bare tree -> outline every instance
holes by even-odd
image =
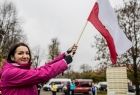
[[[140,77],[138,75],[139,70],[137,69],[140,69],[140,68],[138,68],[139,63],[140,65],[140,42],[139,44],[140,40],[140,5],[138,1],[139,0],[129,0],[129,2],[128,2],[124,0],[124,9],[121,9],[117,11],[118,13],[118,17],[119,23],[121,27],[124,31],[128,38],[133,42],[133,46],[129,52],[128,52],[124,55],[125,61],[125,62],[133,64],[133,74],[134,78],[133,83],[135,84],[136,88],[136,95],[140,95],[139,88],[139,84],[140,84],[138,80],[139,78],[140,80]]]
[[[38,46],[37,46],[33,49],[32,56],[32,65],[34,68],[38,67],[41,61],[41,55],[43,55],[41,52],[41,48]]]
[[[95,61],[99,64],[98,67],[100,69],[106,69],[107,65],[110,64],[111,64],[109,50],[107,47],[107,44],[104,38],[101,37],[101,35],[97,35],[93,37],[95,38],[95,40],[94,45],[93,43],[92,47],[96,47],[97,48],[97,52],[94,59],[95,59]]]
[[[3,43],[1,47],[2,51],[4,56],[6,56],[7,52],[8,51],[10,46],[15,43],[18,42],[20,42],[22,39],[24,42],[24,38],[23,31],[21,25],[20,20],[17,15],[17,13],[15,5],[11,2],[9,2],[5,1],[5,2],[0,4],[0,34],[2,39],[1,42],[3,39]]]
[[[52,42],[49,46],[49,59],[53,59],[60,53],[59,48],[59,43],[57,39],[58,38],[53,38],[51,42]]]

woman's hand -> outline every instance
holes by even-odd
[[[72,47],[67,50],[67,54],[70,55],[74,55],[76,52],[78,46],[77,46],[75,43]]]
[[[77,45],[75,43],[73,46],[66,51],[65,56],[64,58],[67,63],[68,64],[72,62],[73,60],[73,58],[72,58],[74,54],[75,54],[77,49]]]
[[[67,64],[70,64],[73,60],[72,56],[70,55],[66,55],[64,58]]]

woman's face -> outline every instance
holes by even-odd
[[[21,46],[17,47],[17,48],[14,55],[14,61],[20,64],[28,64],[28,63],[30,59],[29,51],[27,47],[25,46]]]

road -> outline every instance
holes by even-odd
[[[40,95],[51,95],[53,94],[49,91],[44,91],[42,89]],[[65,95],[63,93],[57,92],[57,95]]]
[[[53,94],[49,91],[44,91],[42,89],[40,95],[51,95]],[[61,92],[57,92],[57,95],[65,95]],[[128,93],[128,95],[135,95],[135,93]],[[74,94],[77,95],[88,95],[86,94]]]
[[[53,94],[49,91],[44,91],[42,89],[40,95],[51,95]],[[63,95],[65,94],[61,92],[57,92],[57,95]],[[77,95],[88,95],[86,94],[74,94]]]

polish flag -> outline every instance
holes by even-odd
[[[94,6],[88,18],[88,21],[92,23],[95,27],[101,34],[106,40],[106,42],[107,42],[110,53],[112,63],[115,64],[117,59],[117,55],[120,55],[124,53],[133,46],[132,45],[132,44],[128,38],[127,38],[125,34],[120,28],[118,24],[117,17],[115,14],[115,13],[108,0],[97,0],[97,1]]]

